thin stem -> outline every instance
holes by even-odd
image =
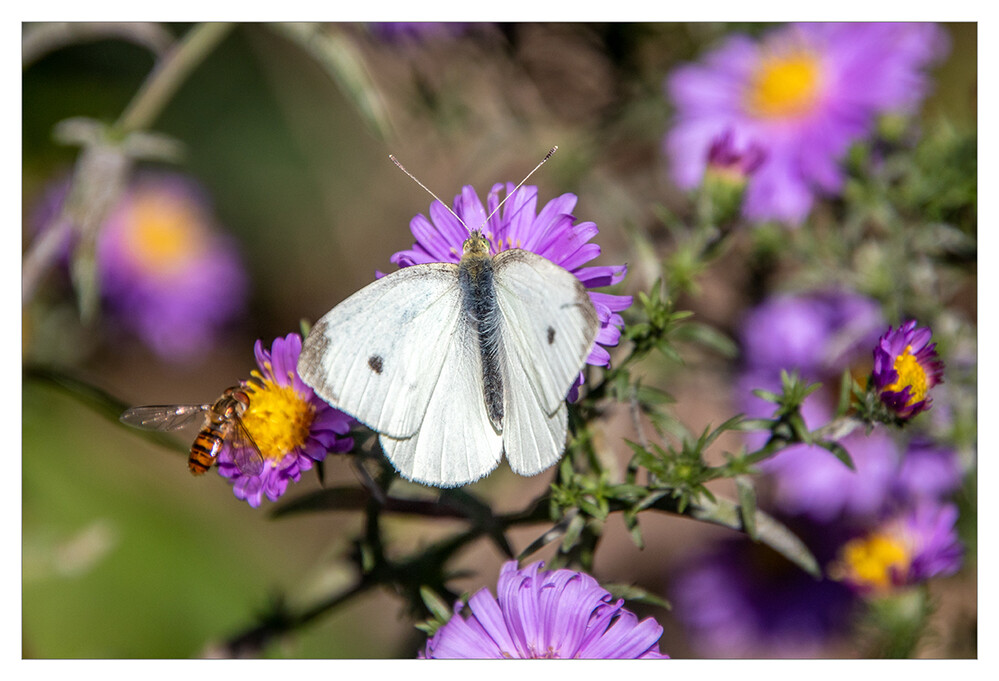
[[[123,135],[150,127],[180,86],[190,74],[233,28],[233,24],[226,22],[212,22],[196,25],[166,56],[154,69],[113,127],[112,131]]]

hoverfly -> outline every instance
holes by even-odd
[[[259,448],[243,424],[241,417],[249,405],[249,397],[241,385],[228,388],[213,404],[191,405],[157,405],[133,407],[122,413],[119,419],[125,424],[142,429],[158,431],[170,431],[182,428],[194,422],[197,417],[203,416],[204,424],[191,446],[188,464],[190,472],[194,475],[204,474],[216,461],[224,445],[228,442],[235,465],[245,475],[256,476],[263,470],[263,458]]]

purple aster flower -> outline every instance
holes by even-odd
[[[626,266],[583,266],[600,254],[600,246],[589,242],[599,231],[594,222],[576,222],[572,212],[577,200],[575,194],[567,193],[549,202],[537,212],[537,186],[522,186],[487,222],[486,217],[501,203],[500,192],[512,193],[515,185],[497,183],[491,188],[485,208],[472,186],[465,186],[454,201],[453,208],[464,226],[437,200],[430,207],[430,220],[421,214],[412,219],[410,227],[416,241],[412,249],[395,253],[390,260],[401,267],[424,263],[461,261],[463,241],[468,238],[468,230],[481,227],[483,235],[490,242],[492,255],[511,248],[528,250],[544,257],[572,273],[589,289],[619,283],[626,274]],[[589,291],[588,295],[595,306],[601,325],[587,363],[596,366],[608,366],[611,358],[605,346],[617,346],[624,323],[619,313],[631,305],[632,297]]]
[[[851,144],[871,133],[877,114],[913,110],[929,89],[924,69],[945,54],[948,48],[944,31],[932,23],[807,23],[788,26],[768,33],[760,42],[736,34],[699,63],[680,66],[668,78],[667,91],[676,108],[676,123],[664,142],[675,182],[682,188],[696,188],[704,176],[710,148],[720,134],[731,134],[734,146],[743,150],[755,145],[767,156],[748,181],[742,213],[753,222],[775,219],[798,224],[808,215],[816,193],[838,194],[845,179],[838,163]]]
[[[877,301],[845,290],[824,291],[774,297],[762,303],[749,312],[741,326],[741,337],[745,364],[750,371],[766,371],[776,377],[782,369],[789,371],[797,370],[804,376],[815,380],[838,376],[843,370],[858,361],[877,339],[885,323]]]
[[[658,642],[663,632],[662,627],[651,618],[640,620],[623,606],[624,600],[617,601],[588,574],[565,569],[542,571],[543,562],[537,562],[519,570],[516,561],[508,561],[502,567],[497,586],[498,599],[485,587],[470,597],[467,605],[456,603],[453,616],[427,643],[421,657],[441,659],[524,658],[573,658],[606,659],[666,658],[659,651]]]
[[[327,452],[345,452],[353,449],[353,439],[348,435],[355,420],[321,400],[301,379],[296,368],[302,345],[301,337],[294,333],[274,340],[270,352],[264,348],[260,339],[255,343],[254,351],[259,369],[251,372],[253,379],[244,383],[251,402],[242,417],[243,423],[262,453],[265,463],[262,473],[253,476],[242,473],[234,462],[228,447],[224,448],[218,459],[218,472],[233,482],[234,495],[257,508],[265,495],[273,502],[285,492],[289,481],[299,481],[302,472],[311,469],[314,462],[324,460]]]
[[[148,173],[138,175],[108,216],[97,237],[96,262],[104,309],[110,318],[139,337],[164,360],[185,361],[203,354],[215,341],[223,328],[244,312],[249,284],[235,241],[219,230],[205,191],[191,178],[171,173]],[[47,192],[40,213],[42,230],[59,211],[68,194],[68,181],[57,183]],[[74,244],[66,243],[66,255]]]
[[[843,581],[860,593],[879,595],[900,587],[912,585],[934,577],[954,574],[961,566],[963,550],[954,527],[959,513],[954,504],[923,503],[902,515],[892,518],[864,536],[849,541],[842,547],[838,559],[830,568],[830,574]]]
[[[817,580],[765,546],[742,539],[727,539],[686,560],[673,577],[669,594],[676,617],[686,630],[688,640],[697,655],[705,657],[740,658],[802,658],[824,656],[828,646],[849,631],[851,611],[857,600],[843,584],[827,579]],[[823,531],[796,531],[826,541],[829,533]],[[812,550],[821,558],[824,554],[823,546],[814,546]]]
[[[900,326],[898,330],[890,329],[879,341],[874,351],[873,384],[880,394],[883,403],[904,420],[930,408],[932,400],[928,393],[931,388],[943,382],[943,363],[938,356],[935,343],[929,343],[932,333],[928,327],[916,327],[915,319]]]
[[[707,164],[707,173],[726,180],[734,184],[744,184],[750,175],[758,169],[765,159],[766,153],[762,147],[755,143],[751,143],[743,149],[737,149],[734,143],[732,131],[728,129],[715,138],[708,149]]]

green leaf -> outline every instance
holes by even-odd
[[[703,323],[692,321],[679,326],[674,337],[678,340],[695,342],[716,352],[723,357],[731,359],[738,355],[738,345],[728,336],[713,327]]]
[[[857,471],[851,456],[843,446],[837,442],[829,441],[820,441],[820,442],[815,443],[831,452],[838,459],[853,471]]]
[[[391,139],[395,133],[385,104],[378,88],[367,70],[362,52],[350,41],[347,34],[322,23],[270,23],[273,29],[297,45],[313,58],[340,87],[346,96],[355,106],[374,133],[382,140]]]
[[[734,479],[737,489],[741,519],[747,535],[755,541],[759,541],[759,537],[756,526],[756,494],[752,482],[748,476],[742,475],[737,475]]]
[[[821,570],[814,556],[799,538],[784,525],[764,512],[757,510],[753,515],[759,541],[769,546],[789,560],[817,578],[821,578]],[[703,500],[690,504],[685,514],[696,519],[742,531],[746,529],[742,519],[742,512],[738,504],[726,499],[719,499],[713,503]]]
[[[560,551],[564,553],[568,552],[577,542],[586,524],[586,517],[582,514],[576,514],[570,521],[561,542]]]
[[[419,591],[422,601],[434,618],[442,624],[448,622],[452,614],[452,609],[433,589],[421,584]]]
[[[600,583],[614,598],[621,598],[631,602],[639,602],[654,605],[668,610],[672,609],[669,601],[640,587],[631,584],[619,583]]]

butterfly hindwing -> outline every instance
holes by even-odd
[[[504,437],[493,428],[488,416],[483,396],[482,362],[478,347],[478,337],[463,314],[454,332],[446,342],[446,358],[427,406],[422,428],[409,438],[400,439],[382,436],[380,442],[387,456],[399,472],[407,479],[442,487],[452,487],[468,484],[486,475],[497,466],[501,458]]]
[[[395,438],[410,438],[419,430],[445,364],[448,346],[458,324],[461,309],[455,264],[435,263],[404,268],[375,281],[343,301],[316,323],[304,342],[298,365],[299,375],[323,399],[380,433]]]

